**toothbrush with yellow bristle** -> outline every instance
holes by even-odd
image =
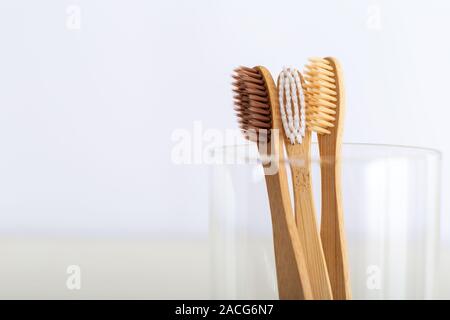
[[[252,68],[244,67],[237,68],[233,76],[234,80],[233,85],[235,110],[237,114],[239,124],[246,138],[257,143],[262,158],[272,220],[272,227],[279,297],[279,299],[313,299],[310,281],[306,265],[306,258],[298,236],[290,200],[286,170],[283,163],[284,145],[280,136],[281,124],[276,87],[272,77],[266,68],[260,66]]]
[[[284,140],[290,166],[292,179],[296,222],[300,241],[306,256],[307,267],[311,282],[314,299],[328,300],[332,299],[332,292],[320,236],[317,225],[312,188],[310,161],[311,133],[306,127],[306,105],[304,91],[304,79],[298,70],[290,68],[285,68],[278,77],[278,91],[280,111],[284,132]]]
[[[308,127],[317,133],[321,163],[321,192],[322,196],[321,207],[321,228],[320,233],[334,299],[340,300],[351,299],[351,292],[348,267],[343,214],[343,209],[341,185],[341,158],[343,123],[345,103],[344,89],[342,72],[339,62],[334,58],[329,57],[325,58],[311,58],[305,69],[307,111],[306,115]]]

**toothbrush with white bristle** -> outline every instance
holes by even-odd
[[[296,223],[300,241],[306,256],[306,263],[314,299],[333,299],[332,291],[319,231],[317,225],[312,189],[310,162],[311,133],[306,127],[307,121],[306,117],[307,111],[307,105],[304,92],[304,83],[302,75],[298,70],[285,67],[278,77],[278,89],[281,120],[283,125],[286,151],[289,158],[294,192],[294,202]]]

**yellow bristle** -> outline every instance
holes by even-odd
[[[335,119],[337,96],[336,88],[335,71],[328,60],[321,58],[311,58],[308,65],[305,67],[305,71],[307,112],[307,125],[309,129],[320,134],[329,134],[330,132],[329,128],[333,128]]]

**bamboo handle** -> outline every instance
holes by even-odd
[[[317,220],[312,187],[312,183],[310,157],[311,133],[308,131],[305,135],[302,144],[292,145],[285,140],[287,152],[290,159],[291,171],[294,193],[294,202],[296,222],[298,232],[301,245],[306,256],[307,267],[313,292],[314,299],[327,300],[332,299],[332,292],[326,262],[323,251],[317,224]]]
[[[301,167],[295,165],[291,166],[294,188],[294,195],[296,218],[296,223],[301,244],[306,255],[307,266],[313,292],[314,299],[329,300],[333,299],[331,286],[326,263],[322,247],[321,239],[319,235],[315,212],[313,196],[311,188],[311,177],[309,167]]]
[[[321,231],[322,242],[327,263],[329,276],[333,291],[333,297],[337,300],[346,300],[351,299],[351,294],[348,270],[346,245],[343,218],[342,196],[341,191],[340,163],[334,156],[321,163],[322,204]]]
[[[306,268],[305,258],[298,237],[294,219],[291,211],[286,209],[288,205],[284,188],[284,179],[278,175],[266,175],[266,181],[271,211],[272,219],[273,238],[275,254],[279,298],[283,300],[287,299],[290,300],[294,299],[299,300],[308,299],[313,299],[311,286]]]

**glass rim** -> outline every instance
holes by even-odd
[[[395,144],[379,143],[370,143],[348,142],[344,142],[342,146],[350,146],[373,147],[379,147],[397,149],[410,150],[421,151],[427,153],[434,154],[439,156],[443,155],[441,151],[437,149],[429,147],[414,146],[408,145]],[[212,148],[211,151],[215,151],[219,150],[244,147],[254,144],[251,142],[247,142],[249,143],[236,144],[224,145]],[[316,145],[319,143],[315,141],[310,144]]]
[[[403,145],[375,143],[366,143],[344,142],[342,146],[344,152],[347,147],[356,148],[371,148],[371,151],[378,151],[382,150],[391,151],[396,151],[399,153],[394,156],[403,157],[433,157],[440,161],[442,157],[442,152],[436,149],[425,147]],[[246,154],[240,154],[240,151],[250,150],[248,148],[253,148],[257,151],[255,142],[247,142],[247,143],[224,145],[211,148],[210,151],[212,157],[228,155],[231,154],[238,158],[249,160],[253,160],[259,157],[257,153],[253,156]],[[344,161],[349,160],[353,160],[353,158],[362,159],[366,158],[373,159],[386,158],[387,154],[379,154],[376,156],[367,156],[350,157],[343,154],[342,158]],[[313,162],[318,161],[316,160],[323,161],[326,159],[313,159],[314,151],[312,150],[311,154]],[[317,149],[318,142],[314,140],[311,147]],[[292,162],[297,160],[294,159],[285,159],[282,161]],[[393,154],[389,154],[389,158],[395,155]]]

